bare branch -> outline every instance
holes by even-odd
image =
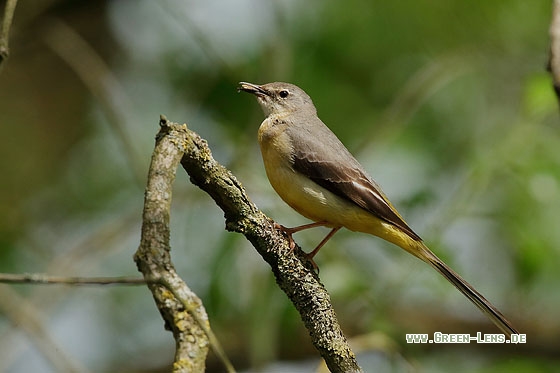
[[[550,50],[548,67],[553,79],[553,86],[560,104],[560,0],[554,0],[553,6],[551,23],[549,31],[550,37]]]
[[[123,212],[116,218],[109,219],[101,225],[90,230],[74,245],[65,250],[53,250],[45,272],[52,273],[74,273],[97,269],[101,258],[114,253],[115,248],[119,251],[128,250],[125,246],[114,244],[123,231],[127,232],[138,224],[138,211],[131,208]],[[28,353],[27,344],[22,341],[18,343],[21,322],[10,327],[0,328],[0,371],[9,371],[9,367]],[[25,300],[31,305],[40,310],[42,315],[49,315],[54,310],[59,308],[69,294],[67,287],[59,286],[45,291],[38,286],[33,286],[25,291]],[[10,300],[0,296],[1,301],[9,302]],[[45,248],[38,246],[36,250],[40,251]],[[58,368],[54,371],[63,371]]]
[[[15,9],[17,4],[17,0],[7,0],[5,5],[4,14],[2,25],[0,31],[0,66],[8,58],[9,54],[9,35]]]
[[[121,277],[72,277],[54,276],[42,274],[20,274],[0,273],[0,283],[21,284],[54,284],[77,285],[143,285],[147,283],[143,278]]]
[[[209,344],[224,363],[229,373],[234,371],[217,340],[210,329],[207,315],[200,299],[194,294],[177,274],[171,261],[169,240],[170,234],[169,224],[172,187],[178,165],[184,150],[182,146],[187,129],[185,125],[170,126],[164,117],[160,122],[161,128],[156,138],[156,143],[150,167],[145,195],[141,243],[134,257],[137,265],[147,282],[168,329],[172,331],[176,344],[176,350],[173,372],[203,372]]]

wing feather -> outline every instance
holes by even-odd
[[[321,123],[327,131],[323,131],[323,136],[305,137],[306,142],[293,147],[293,166],[296,171],[305,175],[319,185],[340,197],[352,202],[383,220],[398,227],[412,238],[421,241],[420,237],[408,226],[389,201],[378,185],[370,178],[359,163],[329,129]],[[324,148],[331,149],[338,149],[337,154],[332,154],[325,155]],[[293,141],[298,141],[298,137],[291,137]]]

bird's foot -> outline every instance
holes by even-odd
[[[287,237],[289,242],[290,254],[292,254],[296,246],[296,244],[293,238],[293,234],[300,231],[304,229],[311,228],[309,225],[291,228],[286,227],[277,223],[274,223],[274,228],[278,230],[283,233]],[[319,267],[315,262],[313,258],[318,250],[314,250],[308,254],[302,250],[303,255],[304,255],[308,262],[310,262],[313,268],[314,272],[319,273]],[[317,224],[317,223],[309,224],[315,226],[322,225],[322,223]]]
[[[286,227],[275,222],[273,227],[277,230],[278,230],[287,236],[289,243],[290,253],[292,253],[295,248],[296,244],[293,238],[293,233],[298,232],[291,228]]]

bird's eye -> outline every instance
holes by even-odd
[[[286,90],[281,90],[279,94],[281,98],[286,98],[289,94],[290,93]]]

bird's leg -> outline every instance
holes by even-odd
[[[324,227],[328,223],[324,221],[319,221],[314,223],[306,224],[291,228],[284,227],[284,226],[274,222],[274,228],[278,229],[288,236],[289,243],[290,247],[290,254],[295,250],[296,244],[292,235],[292,234],[311,228],[320,227]],[[319,266],[314,262],[313,258],[319,251],[336,232],[338,232],[341,227],[334,227],[319,244],[315,249],[309,253],[305,253],[305,255],[312,265],[315,270],[319,273]]]
[[[306,254],[309,260],[310,259],[313,263],[313,258],[324,245],[341,227],[334,227],[327,235],[317,246],[312,252]]]
[[[317,264],[315,262],[313,258],[318,252],[326,243],[341,227],[334,227],[327,235],[317,246],[314,250],[309,253],[305,253],[305,254],[307,258],[311,263],[313,267],[317,274],[319,273],[319,268]]]
[[[295,247],[295,242],[293,239],[292,234],[303,230],[312,228],[320,226],[324,226],[329,223],[323,221],[317,222],[303,225],[291,228],[288,228],[274,222],[274,227],[279,230],[286,234],[289,240],[290,253],[291,251],[292,253]],[[334,227],[327,235],[317,246],[314,250],[309,253],[304,253],[308,260],[309,260],[318,274],[319,269],[313,258],[318,252],[326,243],[341,227]]]
[[[289,246],[291,251],[293,251],[295,247],[295,242],[293,239],[292,235],[300,231],[320,226],[324,226],[327,225],[327,222],[322,221],[318,222],[312,223],[290,228],[286,227],[277,223],[274,223],[274,227],[282,232],[287,235],[289,242]],[[325,243],[321,242],[320,246]]]

